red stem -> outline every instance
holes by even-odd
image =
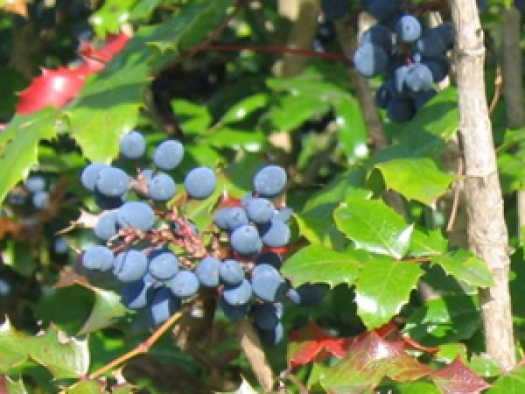
[[[257,52],[264,52],[285,54],[284,53],[328,59],[337,61],[345,66],[352,66],[352,60],[338,54],[327,52],[319,52],[312,50],[271,46],[247,45],[225,45],[207,44],[200,47],[199,50],[218,51],[230,51],[237,52],[247,50]]]

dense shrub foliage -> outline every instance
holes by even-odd
[[[0,327],[0,392],[131,393],[250,393],[261,392],[318,393],[525,393],[525,369],[519,364],[511,371],[503,371],[485,349],[478,289],[493,286],[494,280],[485,262],[468,250],[464,209],[457,185],[462,178],[458,141],[458,90],[454,77],[454,30],[446,1],[325,0],[321,2],[225,0],[108,0],[104,2],[15,0],[0,3],[1,117],[0,148],[0,303],[4,320]],[[523,257],[516,196],[523,184],[523,130],[509,127],[499,84],[502,16],[511,8],[523,9],[521,1],[476,2],[487,39],[486,82],[510,236],[512,271],[510,286],[518,356],[523,353]],[[296,16],[285,17],[285,4],[302,5]],[[367,26],[363,21],[363,12],[374,20]],[[362,106],[367,96],[376,106]]]

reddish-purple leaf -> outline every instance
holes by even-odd
[[[311,362],[332,356],[342,358],[346,353],[346,349],[353,339],[331,337],[314,322],[311,322],[291,334],[288,349],[288,363],[291,369],[300,366],[305,365]]]
[[[477,375],[464,364],[458,356],[453,362],[453,363],[433,373],[432,377],[437,387],[445,394],[475,394],[479,393],[483,390],[489,388],[490,386],[487,382]]]
[[[324,370],[319,383],[329,392],[338,393],[360,393],[364,389],[370,389],[376,387],[386,378],[396,381],[403,382],[418,380],[432,372],[430,368],[405,352],[405,343],[401,341],[390,341],[383,338],[374,331],[358,337],[347,350],[347,354],[342,361]]]
[[[29,87],[19,93],[19,100],[16,106],[16,113],[21,114],[30,114],[50,105],[56,108],[61,108],[77,96],[80,90],[85,83],[86,77],[103,69],[106,63],[117,53],[124,48],[125,44],[129,40],[129,36],[124,33],[108,38],[104,47],[98,50],[89,45],[84,45],[80,52],[84,59],[84,63],[75,68],[67,68],[61,67],[56,70],[43,69],[41,76],[35,78]]]

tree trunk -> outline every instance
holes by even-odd
[[[521,41],[521,13],[514,6],[505,12],[505,21],[501,29],[502,37],[503,83],[507,123],[508,127],[514,129],[522,127],[525,121],[525,117],[522,98],[523,91],[522,76],[522,67],[520,41]],[[519,190],[517,194],[518,218],[518,231],[525,225],[525,190]]]
[[[487,104],[484,80],[484,62],[485,50],[483,42],[483,31],[480,24],[475,0],[449,0],[455,32],[455,57],[459,98],[460,123],[459,132],[462,145],[465,170],[465,190],[467,209],[469,216],[468,229],[469,249],[486,263],[493,275],[495,283],[493,287],[479,290],[487,353],[495,359],[505,371],[511,369],[516,363],[509,288],[508,286],[510,261],[509,257],[507,228],[504,220],[503,203],[496,163],[496,158]]]

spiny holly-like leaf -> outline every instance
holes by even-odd
[[[0,327],[0,372],[6,372],[13,366],[21,364],[27,360],[28,356],[27,352],[18,345],[25,339],[24,335],[13,328],[9,320],[6,319],[4,323]]]
[[[367,198],[371,196],[371,191],[360,188],[364,182],[364,173],[359,169],[354,169],[342,174],[321,190],[308,199],[302,212],[295,215],[296,220],[299,226],[300,233],[311,243],[316,244],[321,244],[334,249],[339,250],[343,249],[347,241],[342,233],[337,228],[333,220],[326,219],[333,217],[333,213],[341,201],[348,195],[354,195],[363,198]]]
[[[188,21],[181,35],[180,41],[177,44],[181,50],[188,50],[203,41],[212,30],[221,23],[232,9],[235,4],[236,0],[216,0],[212,2],[206,2],[193,4],[191,9],[188,12]],[[193,13],[193,18],[191,13]]]
[[[121,135],[129,131],[135,126],[141,104],[143,90],[148,81],[146,64],[129,64],[122,64],[118,73],[113,70],[97,74],[89,79],[73,106],[66,111],[71,125],[72,136],[79,144],[85,157],[92,161],[107,161],[118,153],[118,142]],[[111,107],[110,113],[106,110]],[[141,56],[137,52],[136,57]]]
[[[331,336],[327,333],[313,321],[291,334],[288,347],[287,357],[289,366],[292,368],[308,364],[316,360],[320,360],[332,356],[342,358],[346,353],[346,349],[350,344],[353,339],[347,338],[336,338]]]
[[[400,310],[402,306],[408,302],[411,292],[417,285],[418,280],[423,272],[419,265],[412,263],[395,261],[382,256],[378,256],[366,263],[362,269],[356,284],[356,301],[358,308],[358,314],[369,329],[373,329],[383,325],[392,319]]]
[[[125,315],[128,309],[122,304],[120,296],[114,292],[90,286],[86,286],[92,289],[95,296],[95,302],[92,310],[88,318],[79,333],[81,335],[89,333],[108,326],[117,318]]]
[[[123,23],[125,23],[129,17],[129,11],[138,0],[113,0],[111,1],[105,1],[102,5],[90,18],[91,23],[97,35],[104,36],[107,32],[116,33],[121,28]]]
[[[367,255],[361,251],[350,251],[342,253],[331,250],[320,245],[311,245],[301,249],[296,253],[286,260],[286,264],[282,268],[283,275],[291,280],[294,286],[298,286],[304,283],[327,283],[331,288],[341,283],[345,283],[349,285],[353,284],[357,278],[363,260],[367,260]]]
[[[42,70],[42,75],[34,79],[30,86],[20,93],[20,98],[16,106],[16,112],[20,114],[29,114],[38,111],[47,105],[51,105],[56,108],[61,108],[77,95],[83,85],[88,74],[83,67],[72,69],[61,67],[57,70],[45,69]]]
[[[411,239],[408,255],[416,258],[421,257],[438,256],[443,254],[447,251],[448,243],[447,239],[443,237],[441,230],[429,230],[416,228],[415,226]]]
[[[415,310],[406,323],[405,330],[411,337],[426,344],[431,346],[440,345],[446,343],[456,342],[470,338],[480,328],[481,324],[480,313],[477,298],[459,294],[458,296],[444,296],[427,301],[424,305]]]
[[[385,181],[386,187],[395,191],[407,198],[406,199],[419,201],[429,206],[434,207],[437,199],[445,193],[455,178],[439,170],[434,161],[429,158],[400,158],[378,164],[376,167],[381,173]]]
[[[339,393],[343,394],[362,393],[379,385],[383,379],[389,378],[395,381],[413,381],[430,374],[430,368],[406,353],[403,342],[390,341],[380,337],[376,332],[372,331],[363,335],[348,348],[345,358],[336,364],[329,367],[322,367],[323,374],[317,374],[320,378],[319,382],[329,393]]]
[[[432,260],[432,263],[440,265],[447,274],[452,276],[459,281],[461,281],[469,285],[485,288],[493,285],[493,278],[486,264],[472,253],[466,250],[461,249],[450,255],[442,255],[437,257]]]
[[[86,374],[88,370],[90,360],[87,340],[79,340],[71,337],[51,326],[43,335],[32,337],[17,331],[11,325],[7,319],[0,327],[0,365],[5,369],[8,367],[19,364],[30,358],[47,368],[53,375],[56,379],[69,378],[77,378]]]
[[[87,59],[79,66],[75,68],[69,68],[61,67],[56,70],[42,69],[42,75],[34,79],[29,87],[20,93],[19,101],[16,106],[16,112],[20,114],[30,114],[50,105],[56,108],[61,108],[77,96],[85,81],[88,76],[103,69],[104,63],[108,61],[118,52],[124,47],[129,38],[126,34],[120,33],[119,35],[110,37],[105,47],[99,50],[95,49],[90,45],[84,45],[80,53]]]
[[[521,364],[521,365],[506,373],[499,377],[493,384],[492,388],[485,393],[490,394],[522,394],[525,390],[525,365]]]
[[[27,116],[21,115],[16,115],[5,130],[0,135],[0,168],[4,169],[0,178],[0,203],[4,200],[7,194],[16,184],[27,176],[30,170],[32,165],[38,161],[38,146],[41,140],[52,140],[56,135],[56,125],[60,119],[60,114],[53,108],[49,107],[36,114]]]
[[[346,199],[335,211],[334,215],[337,227],[351,239],[355,244],[357,248],[366,250],[370,252],[392,256],[396,259],[401,259],[407,252],[409,248],[413,229],[413,225],[407,225],[403,218],[380,200],[369,200],[351,197]]]
[[[458,358],[455,359],[453,363],[433,373],[432,376],[434,382],[439,387],[443,394],[476,394],[490,387],[490,385],[471,370]]]
[[[118,154],[118,144],[120,136],[134,128],[137,122],[139,109],[143,104],[143,92],[157,69],[178,57],[182,39],[202,41],[213,28],[218,25],[227,12],[226,4],[230,4],[233,0],[222,0],[208,3],[192,3],[182,9],[180,13],[160,24],[141,28],[127,44],[125,48],[113,58],[103,71],[89,78],[75,102],[67,111],[71,125],[72,136],[79,144],[85,157],[92,161],[108,161]],[[201,23],[207,23],[206,28],[199,29],[195,28]],[[108,116],[107,108],[111,108],[111,116]]]

